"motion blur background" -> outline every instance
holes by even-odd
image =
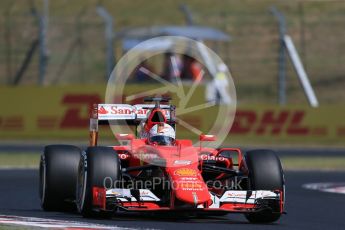
[[[255,148],[269,148],[275,150],[280,158],[285,172],[287,199],[286,214],[278,224],[280,229],[344,229],[344,219],[340,209],[344,209],[345,127],[345,0],[0,0],[0,229],[10,229],[3,215],[25,216],[82,222],[86,224],[97,223],[113,226],[158,229],[221,229],[225,228],[248,229],[252,228],[242,217],[229,215],[229,220],[201,218],[190,220],[181,220],[157,218],[145,218],[140,215],[128,216],[119,215],[110,220],[88,220],[72,213],[42,212],[38,195],[38,168],[41,154],[46,144],[71,144],[84,148],[89,144],[89,114],[94,103],[103,103],[107,83],[111,70],[129,48],[143,40],[161,35],[185,35],[193,39],[201,40],[222,58],[230,70],[236,87],[237,99],[237,109],[233,125],[223,146],[241,147],[242,151]],[[226,105],[220,103],[206,110],[201,110],[182,115],[183,120],[201,132],[210,134],[209,129],[219,108]],[[137,70],[132,72],[123,97],[160,86],[157,81],[139,80],[143,75]],[[199,83],[188,106],[203,104],[207,100],[205,88],[220,74],[206,73]],[[188,73],[183,80],[184,93],[191,89],[196,80],[191,74],[192,65],[199,71],[207,69],[191,59],[182,59],[180,73]],[[163,54],[154,57],[141,65],[164,78],[163,73],[171,73],[171,65],[166,65],[167,56]],[[100,128],[100,144],[113,145],[115,140],[109,128]],[[177,137],[198,140],[198,134],[177,124]],[[184,110],[179,105],[184,98],[170,92],[162,92],[171,97],[179,112]],[[275,229],[277,225],[255,225],[257,229]],[[124,103],[137,104],[142,100],[131,100]],[[292,41],[297,53],[291,52],[291,43],[286,41]],[[306,96],[312,97],[315,91],[314,104]],[[224,121],[230,118],[230,114],[224,114]],[[38,224],[31,217],[29,223]],[[40,219],[45,224],[52,220]],[[304,87],[300,84],[304,75]],[[328,192],[314,191],[309,188]],[[214,93],[218,100],[219,94]]]
[[[87,111],[92,102],[101,102],[109,74],[109,62],[115,64],[126,51],[123,35],[129,28],[176,25],[181,26],[191,24],[210,27],[218,30],[229,36],[229,41],[209,41],[205,40],[205,44],[215,51],[227,64],[232,74],[236,86],[238,103],[238,115],[233,132],[233,143],[319,145],[329,145],[344,146],[345,136],[344,108],[345,64],[345,2],[341,0],[319,0],[297,1],[269,0],[260,1],[248,0],[244,1],[226,0],[213,1],[203,0],[175,1],[157,1],[81,0],[39,1],[4,0],[0,1],[0,80],[1,100],[0,133],[3,140],[24,139],[87,139],[88,115]],[[279,57],[281,44],[277,19],[270,10],[273,5],[286,18],[286,33],[291,36],[319,102],[319,108],[311,108],[308,103],[290,60],[286,56],[286,103],[279,102]],[[106,23],[100,15],[100,9],[107,11],[112,19],[111,32],[106,27]],[[203,118],[190,117],[189,121],[194,121],[196,126],[202,126]],[[153,63],[158,70],[163,71],[159,61]]]
[[[294,40],[321,103],[343,103],[345,95],[342,90],[345,82],[345,29],[345,5],[344,1],[235,1],[219,1],[212,3],[206,0],[190,1],[150,1],[149,5],[147,1],[66,1],[49,1],[49,14],[47,36],[48,63],[43,85],[80,84],[104,83],[106,72],[105,51],[106,47],[104,22],[95,10],[100,3],[113,17],[114,21],[113,25],[114,33],[128,27],[160,25],[185,25],[186,21],[183,13],[179,8],[182,3],[188,4],[196,24],[220,29],[234,38],[231,42],[224,42],[212,47],[231,68],[241,101],[246,102],[276,103],[279,37],[277,22],[269,11],[269,6],[274,5],[285,14],[287,22],[288,32]],[[34,13],[44,14],[43,1],[2,0],[0,21],[1,25],[0,82],[4,85],[13,85],[15,76],[32,44],[39,37],[39,23]],[[18,85],[36,85],[39,81],[39,56],[37,51]],[[298,86],[298,82],[290,65],[288,69],[288,83],[289,103],[305,103],[303,93]],[[116,40],[114,46],[115,56],[119,58],[122,53],[120,41]]]

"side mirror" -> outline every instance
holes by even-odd
[[[117,140],[122,141],[130,141],[134,139],[134,135],[132,134],[115,134],[115,138],[116,136]]]
[[[216,141],[216,136],[215,135],[211,135],[201,134],[199,140],[202,141]]]

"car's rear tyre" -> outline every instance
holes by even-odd
[[[75,201],[75,186],[77,179],[78,166],[80,157],[81,150],[77,147],[69,145],[49,145],[44,148],[44,151],[41,157],[39,169],[39,194],[42,208],[46,211],[71,211],[75,209],[74,199]]]
[[[274,151],[268,150],[255,150],[251,151],[248,151],[245,156],[246,163],[249,171],[249,189],[254,190],[279,190],[284,191],[284,176],[283,171],[280,160]],[[245,216],[250,222],[255,223],[269,223],[277,221],[280,218],[281,214],[280,212],[269,210],[265,210],[258,212],[245,214]]]
[[[114,187],[114,183],[120,180],[121,176],[121,167],[119,159],[117,154],[112,148],[108,147],[89,147],[81,156],[79,164],[77,186],[77,194],[76,192],[77,200],[77,206],[79,211],[83,216],[88,218],[97,217],[108,218],[112,215],[114,210],[104,210],[100,211],[93,207],[93,196],[92,191],[93,187],[104,187],[106,178],[106,186]]]

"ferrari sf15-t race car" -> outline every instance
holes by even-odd
[[[205,141],[214,141],[216,137],[212,135],[200,135],[200,145],[194,147],[191,140],[175,139],[175,107],[163,98],[149,98],[144,101],[150,103],[136,105],[118,104],[98,104],[94,106],[90,119],[90,146],[85,150],[69,145],[52,145],[46,146],[40,160],[40,196],[42,208],[46,211],[68,210],[77,209],[85,217],[109,217],[123,211],[132,212],[168,212],[183,213],[190,216],[205,215],[223,215],[229,213],[243,213],[250,222],[257,223],[267,223],[277,221],[284,212],[285,191],[283,170],[279,158],[272,150],[254,150],[244,153],[238,148],[213,148],[202,146]],[[114,121],[136,126],[139,130],[132,134],[115,134],[120,144],[113,146],[97,146],[99,124],[112,124]]]

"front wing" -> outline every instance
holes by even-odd
[[[140,189],[136,190],[124,189],[110,189],[106,190],[103,188],[94,188],[94,207],[99,210],[107,210],[109,206],[118,208],[127,211],[164,211],[183,210],[197,212],[211,211],[234,212],[241,213],[261,211],[267,209],[269,209],[274,212],[282,213],[284,204],[283,194],[282,191],[257,190],[255,191],[229,190],[225,191],[220,197],[210,192],[212,202],[208,204],[201,204],[195,207],[185,206],[177,207],[161,206],[161,200],[153,192],[148,189]]]

